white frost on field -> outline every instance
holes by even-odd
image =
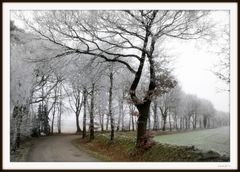
[[[226,154],[224,155],[230,156],[230,132],[229,127],[223,127],[219,128],[211,129],[207,129],[196,131],[192,131],[184,133],[173,134],[169,135],[155,136],[154,140],[161,143],[164,143],[176,145],[193,145],[197,148],[206,151],[210,150],[215,151],[223,155]]]

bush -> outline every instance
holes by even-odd
[[[39,132],[38,128],[33,128],[31,132],[31,136],[34,137],[39,137]]]
[[[156,146],[156,143],[153,139],[154,136],[152,132],[146,132],[145,135],[140,139],[142,140],[139,146],[140,146],[141,149],[148,150],[154,146],[155,144]]]

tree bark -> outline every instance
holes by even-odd
[[[202,118],[200,116],[199,121],[199,128],[202,128]]]
[[[101,128],[102,133],[104,130],[104,114],[103,114],[99,103],[98,110],[99,117],[99,121]]]
[[[111,135],[110,140],[114,140],[114,120],[112,112],[112,96],[113,82],[113,74],[114,73],[110,72],[110,81],[109,96],[109,113],[111,125]]]
[[[107,114],[106,129],[106,131],[108,131],[109,123],[109,114]]]
[[[134,115],[132,113],[131,117],[132,125],[132,131],[135,131],[135,128],[134,121],[135,123],[134,119]]]
[[[58,134],[61,134],[61,123],[62,109],[62,89],[60,85],[60,98],[59,111],[58,124]]]
[[[197,123],[197,116],[195,112],[193,115],[193,129],[196,129]]]
[[[143,136],[145,135],[146,131],[147,121],[149,113],[150,103],[152,102],[148,101],[143,104],[137,105],[137,108],[139,112],[139,117],[137,123],[137,146],[138,148],[141,144],[143,140]]]
[[[131,113],[130,111],[129,120],[129,124],[128,131],[131,131]]]
[[[175,111],[174,115],[174,119],[175,129],[178,130],[178,122],[177,113]]]
[[[159,122],[157,116],[157,102],[155,99],[154,104],[153,110],[154,114],[154,119],[153,126],[153,130],[157,130],[158,128],[158,124]]]
[[[160,107],[160,109],[162,117],[163,122],[162,131],[165,131],[166,129],[167,113],[168,109],[168,108],[163,109],[163,108]]]
[[[77,129],[76,133],[80,133],[81,131],[81,129],[79,123],[79,113],[77,111],[76,116],[76,125]]]
[[[82,105],[81,98],[80,99],[81,93],[79,89],[77,90],[76,101],[76,106],[75,104],[76,108],[75,114],[76,118],[76,129],[77,127],[76,133],[80,133],[81,131],[80,125],[79,122],[79,118]]]
[[[203,127],[206,128],[207,128],[207,117],[205,115],[203,118]]]
[[[164,115],[162,119],[163,119],[163,124],[162,131],[165,131],[166,129],[166,118],[168,117]]]
[[[151,118],[150,120],[151,114],[150,110],[149,108],[148,121],[148,130],[152,129],[151,128]]]
[[[53,112],[52,116],[53,114],[52,119],[51,132],[52,136],[53,135],[54,125],[55,111],[55,104],[54,107]]]
[[[86,136],[86,117],[87,113],[86,115],[87,111],[87,92],[86,88],[84,88],[83,95],[84,98],[83,99],[84,110],[83,119],[83,127],[82,138],[84,139]]]
[[[90,127],[89,125],[90,133],[90,140],[91,142],[94,138],[94,97],[95,85],[96,84],[92,83],[91,99],[90,112]]]
[[[54,123],[56,110],[57,94],[57,86],[54,91],[54,97],[55,95],[54,100],[54,102],[53,107],[54,105],[53,109],[52,120],[51,131],[52,136],[53,134],[54,127]]]
[[[170,131],[172,131],[171,120],[171,114],[169,113],[168,117],[169,115],[169,123]]]

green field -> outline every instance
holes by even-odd
[[[222,127],[220,128],[211,129],[207,129],[196,131],[192,131],[184,133],[172,134],[168,135],[156,136],[154,140],[161,143],[166,143],[174,145],[193,145],[197,148],[206,151],[210,150],[215,151],[223,155],[225,154],[225,155],[229,156],[230,154],[230,132],[229,127]]]

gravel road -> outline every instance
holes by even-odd
[[[58,135],[54,136],[42,137],[40,138],[35,140],[33,145],[30,150],[27,160],[29,162],[97,162],[101,160],[99,160],[84,152],[80,150],[73,145],[72,145],[71,141],[80,137],[81,136],[75,135]]]

